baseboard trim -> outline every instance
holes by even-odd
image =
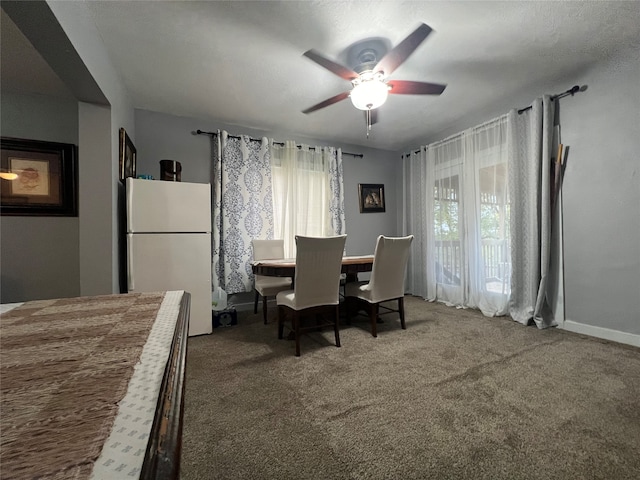
[[[566,320],[560,328],[576,333],[582,334],[629,345],[637,347],[640,347],[640,335],[609,329],[601,327],[584,324],[569,320]]]

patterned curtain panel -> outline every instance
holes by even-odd
[[[251,139],[247,136],[236,137],[228,135],[227,131],[219,131],[214,141],[213,158],[213,228],[212,236],[213,248],[213,283],[215,289],[222,288],[229,294],[251,291],[253,287],[253,276],[250,263],[252,256],[251,239],[273,239],[273,199],[269,144],[265,137],[259,142]]]
[[[343,166],[341,149],[337,149],[329,147],[325,149],[329,165],[328,173],[331,192],[331,203],[329,208],[334,235],[339,235],[346,234],[346,228],[344,202]]]

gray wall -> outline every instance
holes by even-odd
[[[124,127],[135,143],[134,113],[132,105],[119,73],[113,68],[108,54],[87,7],[83,2],[60,2],[48,0],[47,4],[75,49],[91,79],[97,86],[108,102],[108,105],[86,99],[80,94],[84,85],[75,86],[74,92],[79,100],[84,100],[79,107],[79,146],[83,167],[80,171],[81,193],[85,193],[85,200],[80,206],[80,270],[82,295],[94,295],[120,292],[119,263],[119,253],[121,238],[118,219],[124,213],[119,210],[120,183],[118,174],[119,160],[119,128]],[[63,72],[65,57],[49,59],[49,63],[61,62],[55,66]]]
[[[63,228],[68,233],[73,233],[73,240],[65,242],[67,255],[55,257],[76,272],[69,280],[74,285],[72,290],[60,292],[61,287],[68,283],[64,269],[58,268],[59,274],[44,282],[50,288],[46,292],[35,288],[42,273],[38,267],[24,272],[29,282],[19,287],[21,299],[44,298],[55,296],[97,295],[119,292],[119,263],[120,233],[118,229],[120,183],[118,178],[119,152],[119,127],[126,128],[130,136],[135,139],[133,107],[118,73],[112,66],[108,55],[87,8],[82,2],[3,2],[3,10],[9,10],[13,21],[76,98],[68,107],[73,109],[74,125],[69,134],[78,146],[79,158],[79,216],[70,227],[61,227],[58,223],[51,225],[53,220],[44,218],[29,220],[30,232],[39,234],[20,244],[5,230],[26,231],[25,222],[20,229],[14,228],[13,221],[3,221],[3,263],[2,267],[3,283],[14,256],[45,256],[52,252],[49,243],[52,234]],[[45,97],[40,97],[42,105],[25,106],[23,114],[35,113],[21,124],[29,131],[41,127],[40,139],[46,140],[54,134],[65,122],[48,121],[43,127],[42,120],[47,120],[46,116],[38,117],[39,108],[44,108],[49,100]],[[6,101],[2,98],[3,130],[7,125],[4,119]],[[11,277],[6,285],[15,285]]]
[[[175,116],[143,110],[135,110],[136,149],[138,153],[137,174],[152,174],[157,180],[160,175],[159,160],[166,159],[181,161],[183,182],[209,183],[211,175],[211,141],[209,136],[192,134],[195,130],[214,131],[225,128],[232,135],[246,134],[256,138],[266,136],[277,141],[293,140],[310,145],[330,145],[342,148],[343,152],[364,154],[363,158],[343,154],[343,165],[345,196],[345,211],[347,230],[347,253],[351,255],[373,253],[378,234],[393,235],[397,233],[396,217],[399,206],[396,199],[396,175],[402,175],[400,158],[391,152],[294,136],[285,132],[267,132],[245,127],[230,125],[211,119],[206,120]],[[380,183],[385,185],[386,212],[361,214],[358,205],[358,183]]]
[[[588,85],[588,89],[574,98],[561,99],[562,141],[570,147],[563,188],[565,291],[566,319],[572,322],[640,335],[640,64],[639,51],[637,47],[602,64],[593,66],[574,82]],[[587,330],[586,333],[603,334],[607,333]]]
[[[80,292],[79,267],[79,217],[51,217],[1,216],[0,221],[0,303],[6,303],[39,299],[57,298],[78,296]],[[0,128],[1,136],[67,143],[78,145],[78,113],[76,100],[64,100],[43,96],[10,94],[1,92]]]

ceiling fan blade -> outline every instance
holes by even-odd
[[[400,43],[386,54],[378,63],[373,72],[383,71],[385,76],[388,76],[406,60],[414,51],[427,37],[432,31],[431,27],[423,23]]]
[[[446,85],[432,83],[400,80],[391,80],[386,83],[390,87],[389,94],[428,94],[439,95],[446,89]]]
[[[350,81],[358,77],[358,74],[352,70],[328,59],[314,49],[306,51],[303,55],[307,57],[330,71],[335,74],[344,79]]]
[[[349,97],[351,91],[347,91],[339,94],[313,106],[303,111],[303,113],[307,114],[336,103]]]

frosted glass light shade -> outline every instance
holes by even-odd
[[[350,94],[351,101],[355,107],[361,110],[367,110],[374,109],[382,105],[386,101],[388,94],[388,86],[383,82],[375,79],[371,79],[358,84],[353,88]]]
[[[18,178],[18,176],[16,173],[10,172],[0,172],[0,178],[7,180],[14,180]]]

